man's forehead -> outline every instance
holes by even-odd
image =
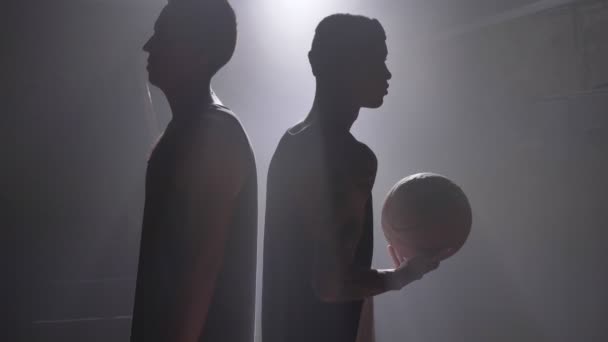
[[[195,8],[188,12],[188,9],[169,4],[170,5],[165,6],[154,24],[154,31],[187,36],[199,33],[198,29],[201,24],[200,20],[202,16],[200,12],[200,8]]]
[[[167,8],[169,6],[165,6],[161,11],[159,15],[154,24],[154,30],[157,31],[162,30],[165,26],[166,28],[166,23],[168,15],[167,12],[168,11]]]
[[[154,26],[155,30],[166,29],[169,24],[174,23],[182,23],[187,21],[192,18],[193,15],[200,14],[193,10],[189,11],[187,8],[178,6],[173,4],[167,4],[161,11],[156,21]]]
[[[386,57],[388,54],[388,50],[386,42],[386,40],[383,40],[379,45],[379,46],[378,50],[380,54]]]

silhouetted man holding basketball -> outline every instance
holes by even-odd
[[[375,180],[377,162],[374,153],[365,145],[354,138],[350,130],[362,107],[376,108],[382,105],[391,75],[386,65],[387,50],[385,33],[379,21],[360,16],[337,14],[326,18],[318,25],[309,55],[312,71],[316,79],[316,92],[313,105],[307,117],[284,134],[276,150],[269,169],[264,247],[262,316],[262,336],[264,342],[355,342],[363,299],[389,291],[399,289],[439,266],[435,259],[420,256],[401,263],[397,269],[385,270],[372,269],[373,228],[371,191]]]
[[[149,55],[148,63],[149,81],[164,92],[172,109],[173,118],[150,156],[146,179],[146,196],[131,338],[131,342],[249,342],[253,340],[257,209],[257,183],[254,157],[247,137],[239,121],[230,110],[222,105],[210,88],[211,78],[232,56],[236,41],[236,21],[234,12],[226,0],[172,0],[162,11],[155,25],[155,32],[143,48]]]

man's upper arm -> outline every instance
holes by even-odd
[[[332,241],[336,247],[344,252],[349,251],[349,256],[353,257],[362,233],[368,201],[371,197],[371,192],[375,178],[376,168],[376,159],[370,149],[361,149],[347,162],[343,163],[331,180],[332,184],[329,196],[330,216],[323,228],[321,236]]]
[[[183,157],[176,166],[175,181],[182,198],[184,216],[179,227],[171,227],[183,232],[181,243],[185,258],[184,270],[179,281],[178,298],[174,304],[173,327],[175,341],[193,341],[197,339],[204,326],[215,287],[215,283],[223,262],[228,231],[236,205],[236,200],[246,177],[248,144],[234,122],[225,122],[226,119],[212,117],[208,119],[199,127]]]
[[[358,159],[352,167],[348,167],[331,179],[330,191],[327,195],[329,202],[330,210],[317,227],[315,253],[315,271],[313,275],[313,285],[319,296],[323,299],[331,300],[335,299],[346,281],[353,267],[354,258],[363,230],[367,204],[370,199],[371,189],[375,175],[375,163],[373,167],[373,172],[369,172],[367,165],[372,162],[367,159]],[[323,199],[318,200],[323,203]]]
[[[213,117],[206,120],[193,139],[193,143],[188,149],[182,162],[178,164],[176,174],[179,190],[183,194],[186,206],[186,216],[184,221],[192,242],[207,244],[220,243],[234,211],[235,202],[246,177],[247,151],[248,145],[233,122],[226,119]]]

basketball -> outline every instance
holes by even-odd
[[[472,211],[468,200],[461,188],[449,179],[441,175],[426,172],[412,175],[403,179],[393,186],[386,198],[382,211],[381,221],[384,234],[390,246],[398,256],[409,259],[417,255],[435,256],[440,255],[442,260],[452,256],[463,246],[469,235],[472,223]]]

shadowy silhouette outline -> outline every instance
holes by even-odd
[[[146,195],[131,337],[131,342],[172,341],[236,341],[249,342],[253,339],[257,230],[257,180],[254,156],[247,136],[236,116],[223,105],[211,89],[211,80],[218,70],[231,59],[236,43],[236,16],[226,0],[172,0],[164,7],[155,24],[155,32],[143,48],[149,55],[147,68],[150,82],[164,92],[171,107],[172,118],[149,158],[146,180]]]

